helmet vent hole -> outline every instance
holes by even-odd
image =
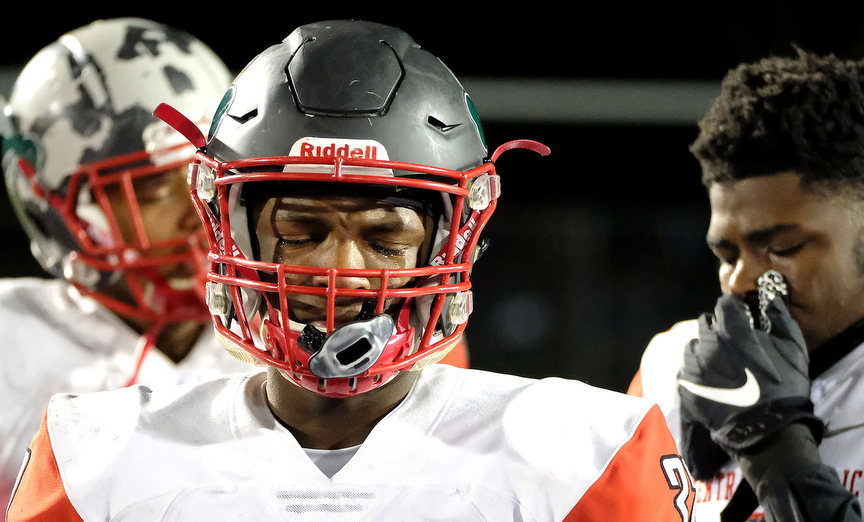
[[[447,132],[452,130],[462,125],[458,123],[454,124],[447,124],[436,118],[430,115],[427,120],[430,125],[435,128],[442,132]]]
[[[348,365],[358,367],[368,362],[369,358],[367,355],[370,351],[372,347],[370,342],[367,339],[363,338],[342,350],[336,355],[336,359],[343,365]]]
[[[256,108],[241,116],[233,116],[229,115],[233,119],[239,123],[244,124],[257,116],[258,112],[257,108]]]

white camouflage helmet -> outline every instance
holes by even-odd
[[[16,81],[4,111],[3,162],[4,178],[14,209],[31,241],[31,252],[47,272],[66,279],[116,312],[145,320],[207,319],[200,292],[178,287],[159,274],[158,267],[183,264],[201,265],[203,237],[198,230],[189,230],[177,237],[151,241],[143,230],[133,183],[143,177],[184,168],[196,151],[151,114],[156,105],[167,101],[183,110],[205,130],[220,99],[233,77],[226,66],[203,42],[188,33],[142,18],[117,18],[97,21],[69,32],[38,52],[25,66]],[[121,188],[136,231],[132,237],[122,235],[104,189],[112,185]],[[104,295],[101,290],[125,278],[133,297],[124,302]]]

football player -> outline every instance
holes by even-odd
[[[191,194],[204,223],[210,246],[207,298],[218,335],[237,355],[265,366],[263,371],[218,378],[192,387],[132,387],[113,392],[55,396],[49,406],[9,510],[10,521],[42,516],[72,519],[115,518],[298,520],[633,520],[690,520],[691,482],[658,408],[644,400],[558,378],[537,380],[434,364],[461,335],[472,309],[471,269],[485,246],[481,236],[502,191],[494,161],[507,149],[524,148],[547,154],[545,146],[528,140],[510,141],[490,154],[470,97],[445,65],[398,28],[362,21],[331,21],[303,25],[248,64],[224,96],[208,138],[168,104],[155,111],[200,149],[190,171]]]
[[[206,127],[232,76],[226,66],[205,44],[188,33],[142,18],[106,19],[72,30],[38,52],[23,68],[12,89],[2,125],[3,174],[11,202],[31,242],[32,253],[51,278],[8,278],[0,281],[2,368],[0,375],[0,497],[8,499],[27,446],[50,396],[59,391],[84,392],[120,387],[131,382],[157,383],[195,380],[229,371],[248,370],[248,366],[227,355],[212,335],[199,272],[206,255],[206,240],[188,193],[185,172],[195,150],[151,114],[154,106],[165,100],[185,109],[196,124]]]
[[[712,212],[706,240],[719,261],[720,298],[713,313],[677,325],[651,340],[629,392],[658,402],[698,484],[696,518],[702,520],[738,520],[862,520],[857,499],[864,490],[864,417],[860,405],[864,397],[864,136],[864,64],[800,51],[795,57],[771,57],[740,66],[726,74],[720,95],[700,123],[700,134],[690,149],[700,162]]]

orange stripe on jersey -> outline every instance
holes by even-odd
[[[626,392],[629,395],[640,397],[644,396],[643,395],[642,383],[641,372],[641,367],[636,373],[632,379],[630,384]]]
[[[82,520],[67,497],[59,472],[48,434],[45,414],[44,413],[39,430],[32,440],[30,446],[31,455],[10,503],[7,514],[7,522],[32,521],[78,521]]]
[[[655,404],[642,421],[631,438],[620,448],[599,479],[595,481],[567,516],[564,522],[589,521],[690,521],[695,494],[693,483],[685,467],[659,408]]]

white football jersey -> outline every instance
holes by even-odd
[[[440,365],[426,367],[405,399],[375,426],[361,446],[347,449],[347,464],[322,471],[286,428],[276,421],[266,403],[266,372],[227,376],[195,385],[153,389],[138,387],[78,396],[59,395],[52,398],[9,510],[9,521],[40,517],[115,521],[328,520],[450,520],[599,521],[631,520],[688,521],[693,489],[659,409],[647,401],[557,377],[537,380]]]
[[[133,373],[137,356],[136,350],[140,336],[111,312],[91,299],[81,296],[66,281],[32,278],[0,279],[0,345],[2,349],[2,364],[0,368],[0,500],[5,505],[31,439],[39,427],[40,419],[51,396],[59,392],[82,393],[123,387]],[[206,329],[186,358],[177,365],[157,349],[150,350],[139,373],[138,382],[154,385],[196,382],[229,372],[248,371],[251,367],[230,356],[219,344],[210,328]]]
[[[864,345],[859,345],[811,382],[811,396],[815,412],[827,426],[819,451],[823,462],[835,468],[843,485],[859,498],[864,496],[864,414]],[[683,361],[684,349],[689,341],[698,337],[698,327],[696,319],[678,323],[669,330],[656,335],[650,342],[643,355],[638,377],[631,388],[630,394],[638,395],[657,403],[663,412],[676,442],[680,442],[680,402],[677,390],[677,375]],[[694,509],[694,520],[698,522],[719,520],[719,515],[742,479],[741,469],[730,463],[709,481],[697,481],[696,505]],[[754,516],[760,517],[761,507]],[[639,390],[638,380],[641,380],[641,394]]]

